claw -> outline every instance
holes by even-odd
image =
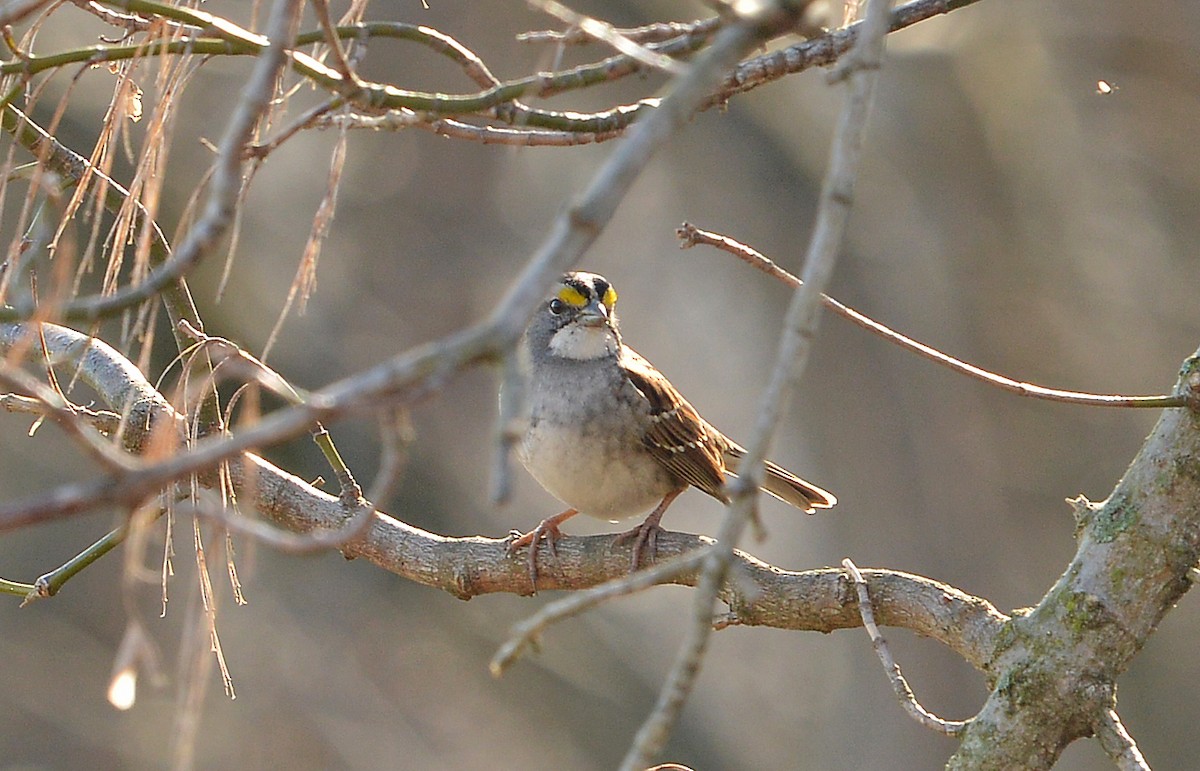
[[[536,594],[538,574],[537,560],[538,544],[544,541],[552,555],[557,558],[556,542],[564,535],[558,526],[563,522],[579,512],[575,509],[569,509],[559,514],[542,520],[534,529],[512,541],[507,548],[508,555],[513,555],[520,547],[528,546],[527,567],[533,593]]]
[[[614,544],[619,544],[629,540],[633,541],[631,560],[631,571],[637,570],[641,564],[642,553],[649,547],[649,556],[652,560],[656,552],[658,534],[664,530],[658,524],[652,524],[647,521],[627,531],[617,534],[614,539]]]
[[[633,538],[633,543],[631,559],[631,571],[635,571],[640,567],[642,555],[648,546],[651,560],[655,556],[657,545],[657,537],[663,530],[659,524],[664,513],[671,503],[684,490],[678,490],[666,495],[658,505],[647,517],[644,522],[633,528],[617,535],[614,540],[614,544],[618,544]]]

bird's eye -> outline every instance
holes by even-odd
[[[561,315],[566,310],[567,306],[565,302],[556,298],[550,301],[549,308],[550,313],[554,315]]]

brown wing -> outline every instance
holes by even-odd
[[[653,457],[681,479],[721,501],[729,500],[724,491],[724,454],[727,449],[727,440],[703,419],[672,385],[643,358],[626,347],[623,351],[623,363],[630,382],[647,400],[650,412],[650,425],[643,438],[643,442]]]
[[[829,508],[837,504],[837,500],[834,495],[810,483],[767,459],[765,463],[765,475],[761,489],[779,499],[811,514],[815,508]],[[736,474],[739,468],[741,459],[745,453],[745,449],[733,442],[728,440],[724,459],[729,473]]]

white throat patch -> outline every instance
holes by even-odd
[[[549,343],[549,348],[551,352],[564,358],[579,360],[590,360],[614,355],[617,351],[617,340],[611,329],[606,326],[588,327],[573,324],[565,327],[554,334]]]

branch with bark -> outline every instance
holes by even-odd
[[[891,570],[863,570],[878,624],[905,628],[940,641],[986,675],[994,690],[978,715],[970,721],[951,767],[974,768],[997,761],[1012,768],[1048,768],[1071,740],[1097,734],[1115,758],[1137,749],[1112,739],[1127,735],[1116,716],[1114,682],[1190,584],[1189,570],[1200,558],[1200,477],[1193,468],[1200,446],[1195,414],[1185,409],[1168,409],[1112,494],[1104,504],[1075,501],[1080,520],[1079,548],[1068,569],[1037,606],[1009,617],[982,599],[930,579]],[[508,539],[440,537],[376,511],[362,532],[338,547],[346,556],[363,558],[385,570],[465,599],[492,592],[530,593],[524,560],[507,553]],[[730,610],[720,625],[760,625],[784,629],[826,632],[862,626],[855,583],[839,568],[795,572],[775,568],[739,551],[718,595]],[[16,323],[0,325],[0,350],[19,346],[73,371],[125,417],[119,439],[126,450],[138,454],[168,425],[182,439],[187,422],[127,359],[101,341],[62,327]],[[240,500],[273,524],[295,533],[339,532],[350,517],[343,502],[250,452],[221,453]],[[543,564],[537,588],[578,590],[626,580],[630,555],[607,536],[563,536],[555,559]],[[661,535],[655,562],[664,563],[712,546],[712,539],[679,533]],[[1200,391],[1200,352],[1185,363],[1175,392],[1193,399]],[[667,579],[671,584],[696,585],[700,568],[694,566]],[[203,472],[199,478],[213,485],[217,475]],[[109,478],[107,487],[120,488],[123,480]],[[211,470],[213,461],[188,470]],[[237,530],[236,520],[222,522]]]
[[[32,584],[0,582],[0,592],[49,597],[73,574],[117,545],[135,526],[168,507],[289,549],[331,548],[463,599],[496,592],[527,594],[537,589],[590,590],[530,621],[496,660],[500,669],[554,620],[610,597],[663,582],[699,587],[688,641],[625,765],[642,768],[659,751],[693,680],[713,624],[714,598],[728,607],[715,626],[750,625],[825,632],[867,625],[880,648],[876,625],[903,627],[941,642],[985,675],[992,691],[977,715],[952,729],[963,737],[951,768],[1047,768],[1071,741],[1093,735],[1121,769],[1146,765],[1116,712],[1115,682],[1189,585],[1200,554],[1200,430],[1200,354],[1186,361],[1173,394],[1150,398],[1068,393],[992,376],[990,383],[1014,392],[1088,404],[1167,408],[1115,490],[1101,505],[1077,499],[1078,549],[1066,571],[1035,607],[1005,615],[986,600],[928,578],[891,570],[781,570],[735,548],[753,513],[754,476],[815,334],[818,302],[840,306],[824,294],[852,204],[856,162],[884,33],[971,3],[916,0],[893,10],[877,0],[863,23],[750,58],[751,51],[796,29],[805,4],[764,5],[748,15],[636,31],[583,22],[582,30],[622,53],[581,67],[501,81],[473,51],[445,34],[412,25],[333,22],[326,3],[317,3],[320,29],[296,34],[301,3],[275,2],[265,35],[196,9],[140,0],[74,4],[144,39],[35,57],[6,35],[13,58],[0,66],[13,85],[2,95],[3,128],[37,159],[38,171],[60,174],[68,188],[101,181],[105,206],[134,208],[152,269],[119,290],[48,306],[33,292],[0,309],[2,408],[48,416],[102,466],[100,476],[26,499],[0,503],[0,532],[112,505],[130,513],[130,522],[103,537],[84,555]],[[666,532],[650,570],[628,577],[629,553],[606,536],[563,537],[531,587],[523,559],[509,554],[507,538],[448,537],[424,531],[372,508],[346,480],[340,496],[331,495],[262,458],[258,451],[354,414],[407,408],[474,366],[511,365],[513,347],[543,290],[590,247],[646,163],[695,113],[783,76],[839,60],[861,36],[864,54],[838,71],[852,80],[802,284],[788,276],[797,290],[741,481],[718,539]],[[184,279],[230,229],[256,164],[302,129],[324,125],[344,127],[417,127],[451,136],[526,145],[567,145],[622,137],[622,142],[576,202],[562,215],[487,320],[320,389],[246,427],[232,430],[216,406],[214,379],[236,375],[204,334]],[[206,206],[172,255],[149,207],[89,159],[71,151],[14,105],[32,78],[59,68],[198,54],[256,57],[255,70],[221,141]],[[129,311],[162,296],[182,357],[198,345],[202,409],[191,391],[179,402],[150,383],[130,359],[98,338],[55,322],[88,322]],[[413,41],[451,59],[480,91],[451,95],[362,80],[356,69],[367,41],[389,38]],[[649,69],[681,72],[666,99],[645,98],[586,115],[531,108],[520,101],[616,80]],[[269,141],[258,141],[284,70],[324,91],[323,101]],[[56,370],[88,384],[111,410],[100,412],[70,403],[56,381]],[[0,23],[60,10],[56,4],[23,1],[0,13]],[[902,345],[973,377],[982,371],[910,340]],[[497,432],[497,490],[505,490],[506,413]],[[334,65],[297,49],[323,45]],[[45,370],[47,384],[33,377],[21,361]],[[24,264],[13,262],[0,293]],[[577,42],[572,31],[554,40]]]

